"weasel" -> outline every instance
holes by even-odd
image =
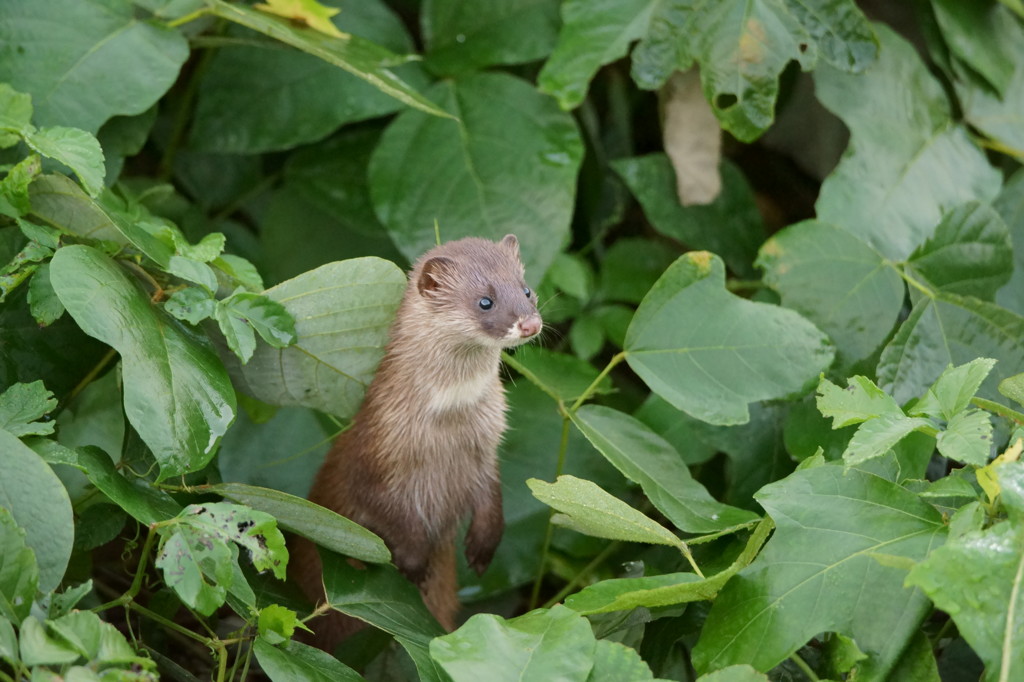
[[[457,611],[455,538],[460,521],[471,515],[465,542],[468,563],[479,575],[488,567],[505,527],[496,448],[506,427],[504,390],[499,377],[500,352],[533,339],[543,327],[534,292],[526,286],[517,237],[509,234],[497,243],[478,238],[467,238],[436,246],[414,264],[381,363],[349,430],[338,437],[314,480],[309,499],[367,527],[385,541],[399,570],[419,587],[428,608],[446,630],[454,630]],[[297,537],[291,562],[298,582],[313,601],[323,600],[320,559],[312,542]],[[310,624],[316,632],[315,643],[328,650],[362,624],[335,612]]]

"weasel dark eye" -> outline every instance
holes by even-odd
[[[527,287],[524,287],[523,291],[528,299],[531,295],[531,289]]]
[[[479,300],[479,307],[484,310],[490,310],[493,306],[493,301],[488,297],[484,297]]]

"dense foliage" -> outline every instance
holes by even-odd
[[[267,5],[215,0],[7,0],[0,4],[0,327],[0,680],[243,679],[260,671],[272,680],[817,680],[1014,681],[1024,676],[1024,12],[1021,0],[924,0],[913,4],[818,0],[358,0],[269,0]],[[374,534],[302,498],[331,440],[354,414],[381,355],[409,262],[440,239],[517,234],[547,324],[543,341],[506,357],[511,426],[501,449],[507,530],[492,567],[479,579],[463,570],[461,597],[474,617],[445,635]],[[336,658],[293,639],[313,609],[286,579],[286,532],[363,563],[326,562],[327,605],[376,625],[341,645]]]

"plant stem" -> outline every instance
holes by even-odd
[[[542,545],[541,558],[536,577],[533,586],[529,603],[529,610],[536,608],[545,571],[553,533],[553,527],[552,518],[554,514],[554,509],[549,509],[545,538]],[[567,415],[563,420],[561,439],[555,476],[556,480],[561,475],[564,466],[568,443],[570,424],[570,420]]]
[[[154,526],[151,526],[143,546],[137,568],[131,585],[128,591],[111,601],[91,609],[93,612],[98,613],[115,607],[128,605],[132,603],[141,590],[145,572],[148,562],[148,558],[157,534]]]
[[[103,357],[72,390],[68,396],[67,401],[71,401],[103,371],[113,358],[117,356],[117,351],[111,347]]]
[[[1013,409],[996,402],[981,398],[975,397],[971,399],[972,404],[996,415],[1010,420],[1020,425],[1024,425],[1024,414]]]
[[[806,677],[812,682],[820,682],[819,678],[805,661],[795,652],[788,658],[806,675]]]
[[[602,380],[609,374],[611,370],[626,358],[626,351],[621,351],[613,357],[606,366],[590,385],[569,409],[569,413],[574,413],[596,390]]]
[[[211,648],[215,646],[214,641],[209,638],[194,632],[137,603],[139,602],[132,601],[127,603],[127,607],[173,631],[185,637]]]
[[[209,8],[202,8],[186,15],[170,21],[166,25],[170,28],[175,28],[200,18],[209,13]]]
[[[560,602],[581,584],[585,578],[589,575],[615,551],[622,545],[622,541],[612,541],[579,572],[553,597],[543,604],[542,608],[548,608]]]

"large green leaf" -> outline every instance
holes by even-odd
[[[564,606],[557,605],[549,609],[540,609],[509,620],[490,614],[477,614],[456,631],[433,640],[430,646],[431,657],[438,661],[455,682],[471,682],[484,679],[495,682],[517,682],[523,680],[551,680],[585,682],[589,679],[596,640],[587,620]]]
[[[1010,278],[1013,268],[1013,250],[1007,226],[997,212],[988,205],[972,202],[955,208],[945,215],[932,236],[912,253],[908,261],[908,271],[918,275],[935,288],[957,294],[973,296],[991,301],[997,292]]]
[[[115,0],[54,0],[42,3],[31,0],[11,0],[4,5],[4,20],[0,29],[0,80],[32,95],[36,122],[40,126],[68,125],[94,133],[112,116],[138,114],[147,110],[171,87],[189,53],[187,41],[180,33],[156,22],[137,19],[132,3]]]
[[[523,375],[555,400],[570,403],[580,397],[597,379],[599,372],[587,362],[575,356],[556,352],[533,346],[518,348],[515,354],[505,356],[504,361]],[[613,385],[606,375],[597,385],[595,393],[609,393]]]
[[[341,38],[330,36],[310,28],[297,26],[285,18],[258,11],[248,6],[227,3],[222,0],[205,0],[214,14],[285,43],[341,68],[366,81],[379,90],[405,104],[436,116],[448,115],[395,75],[389,68],[406,60],[380,45],[354,35],[347,34]]]
[[[291,148],[304,143],[319,140],[344,124],[391,113],[403,107],[402,103],[365,80],[331,63],[306,52],[281,49],[279,45],[266,42],[258,44],[240,44],[217,50],[200,82],[190,140],[193,148],[228,153],[249,153]],[[342,3],[342,11],[334,19],[335,24],[346,32],[400,53],[412,52],[413,42],[398,17],[379,0]],[[396,67],[395,74],[418,89],[428,84],[418,65]]]
[[[763,223],[751,189],[741,171],[731,163],[724,160],[721,166],[722,192],[711,204],[684,207],[680,204],[676,187],[676,178],[671,162],[665,154],[658,153],[639,157],[614,160],[611,165],[637,198],[652,226],[659,232],[682,242],[693,249],[703,249],[718,253],[733,271],[743,276],[753,276],[752,262],[764,237]]]
[[[765,269],[765,282],[780,294],[783,305],[803,314],[832,338],[843,366],[849,366],[871,355],[889,335],[901,310],[905,293],[904,284],[897,270],[874,249],[842,228],[816,221],[803,221],[776,233],[761,248],[757,265]]]
[[[590,80],[601,66],[625,56],[631,43],[647,34],[651,14],[658,5],[657,0],[565,0],[560,7],[563,25],[554,51],[537,78],[540,91],[553,95],[563,109],[573,109],[584,100]]]
[[[943,541],[946,530],[939,512],[908,490],[872,474],[835,465],[822,465],[799,471],[762,489],[757,497],[777,525],[777,530],[757,560],[727,583],[712,608],[693,656],[695,667],[702,673],[745,661],[763,672],[771,669],[819,633],[833,631],[850,636],[869,657],[859,674],[885,676],[931,606],[921,591],[902,587],[906,571],[879,562],[874,555],[881,554],[920,560]]]
[[[922,394],[949,365],[961,365],[980,357],[994,358],[998,362],[979,390],[979,397],[998,400],[999,396],[996,388],[1000,381],[1018,372],[1024,365],[1024,346],[1019,342],[1024,336],[1024,318],[994,304],[971,298],[941,293],[920,300],[882,353],[877,372],[879,386],[894,397],[901,404]]]
[[[155,236],[140,223],[140,218],[124,212],[119,200],[109,192],[102,195],[98,201],[93,201],[68,177],[56,174],[39,176],[30,187],[32,214],[62,231],[92,239],[108,240],[121,244],[131,244],[161,267],[167,269],[174,254],[173,248]]]
[[[572,414],[573,422],[605,457],[630,480],[639,483],[654,506],[660,511],[680,530],[695,533],[708,533],[757,520],[756,514],[723,504],[714,499],[700,483],[693,479],[684,461],[673,447],[640,421],[626,414],[610,408],[596,405],[585,405]]]
[[[749,420],[748,403],[793,395],[805,390],[832,361],[833,351],[825,336],[796,312],[771,305],[751,302],[729,293],[724,286],[725,274],[723,261],[705,252],[691,252],[678,259],[652,288],[637,311],[627,333],[625,349],[630,366],[656,393],[687,413],[708,422],[718,424],[741,424]]]
[[[621,500],[611,495],[592,482],[569,475],[560,475],[553,484],[536,479],[528,479],[527,483],[535,497],[561,513],[553,517],[553,522],[591,536],[617,540],[673,546],[685,552],[685,545],[678,537],[665,527]]]
[[[29,615],[36,593],[39,574],[36,560],[33,552],[26,543],[26,531],[18,526],[11,513],[5,506],[0,506],[0,545],[4,550],[0,555],[0,621],[6,620],[19,625],[23,619]],[[4,657],[0,645],[0,658]]]
[[[442,242],[471,235],[498,239],[510,232],[518,236],[528,281],[538,283],[568,237],[574,203],[576,176],[584,152],[574,120],[526,82],[506,74],[482,73],[436,84],[427,94],[459,120],[430,117],[418,111],[403,111],[387,129],[371,161],[369,172],[371,195],[379,218],[402,253],[412,261],[435,244],[434,220],[438,220]]]
[[[426,0],[420,12],[422,31],[426,45],[426,65],[435,72],[448,75],[500,64],[519,64],[538,60],[550,54],[558,36],[559,14],[559,0]]]
[[[172,518],[181,512],[182,508],[168,493],[150,486],[148,482],[140,480],[133,482],[118,472],[109,456],[97,447],[87,446],[76,451],[79,466],[83,469],[92,484],[135,519],[146,526]]]
[[[332,511],[301,498],[275,490],[236,483],[223,483],[209,487],[212,491],[221,494],[226,498],[272,515],[283,529],[302,535],[329,550],[365,561],[379,563],[390,561],[391,555],[382,540],[370,531]]]
[[[1001,181],[999,172],[988,164],[983,151],[972,142],[965,127],[953,120],[946,94],[909,43],[881,24],[875,28],[882,44],[879,60],[861,74],[852,75],[823,65],[815,74],[817,96],[822,103],[845,122],[851,133],[851,142],[838,168],[823,183],[816,206],[819,219],[840,226],[861,238],[888,258],[903,259],[930,236],[946,211],[971,200],[990,201],[998,192]]]
[[[1006,223],[1011,235],[1012,242],[1018,246],[1024,244],[1024,168],[1021,168],[1011,176],[1004,186],[1002,191],[993,205]],[[1010,281],[996,294],[996,302],[1020,315],[1024,315],[1024,248],[1015,248],[1013,252],[1014,269]]]
[[[7,510],[18,525],[25,530],[25,544],[34,552],[38,570],[38,589],[46,593],[56,589],[63,577],[71,554],[74,537],[74,524],[70,500],[64,486],[54,472],[39,456],[6,430],[0,429],[0,454],[3,474],[0,478],[0,506]]]
[[[99,251],[83,244],[60,248],[51,262],[51,280],[55,290],[70,314],[85,332],[115,348],[121,355],[126,416],[160,463],[160,477],[164,478],[201,468],[214,455],[216,444],[235,416],[235,394],[225,370],[206,341],[191,334],[161,312],[117,264]]]
[[[780,73],[790,61],[798,61],[805,70],[813,67],[819,53],[837,68],[857,72],[874,60],[877,44],[870,27],[858,8],[848,0],[730,0],[718,2],[683,0],[666,0],[659,3],[650,21],[650,30],[633,53],[633,78],[641,88],[659,88],[675,70],[687,70],[695,60],[699,63],[704,94],[724,127],[740,139],[748,141],[756,138],[772,123]]]
[[[298,642],[290,641],[277,648],[260,636],[253,643],[253,652],[263,671],[274,682],[361,682],[363,677],[328,653]]]
[[[376,565],[359,568],[353,566],[342,556],[321,552],[323,563],[323,578],[327,599],[335,609],[369,623],[393,635],[412,658],[423,682],[441,682],[445,679],[436,662],[429,657],[430,640],[444,632],[424,605],[418,590],[393,567]]]
[[[1018,64],[1011,58],[1013,47],[1021,47],[1020,42],[1024,37],[1024,30],[1008,8],[1000,6],[997,2],[960,2],[956,0],[932,0],[931,5],[943,37],[954,55],[983,77],[999,96],[1005,94]]]
[[[406,284],[406,277],[393,263],[377,258],[368,257],[332,263],[308,272],[267,290],[265,295],[283,305],[294,319],[298,339],[294,345],[281,349],[260,343],[247,365],[233,367],[233,375],[254,397],[275,405],[303,405],[345,418],[354,415],[383,353],[389,328]]]
[[[907,584],[920,587],[935,603],[937,607],[949,613],[961,634],[986,664],[986,679],[1008,681],[1024,676],[1024,532],[1020,525],[1010,521],[1004,521],[986,530],[972,532],[950,541],[912,569],[907,578]]]
[[[635,578],[607,579],[599,581],[568,597],[565,602],[566,606],[585,615],[643,607],[650,608],[677,605],[690,602],[714,599],[723,585],[739,571],[751,563],[774,527],[770,520],[765,519],[757,526],[744,548],[730,566],[714,575],[703,579],[693,573],[675,573]]]

